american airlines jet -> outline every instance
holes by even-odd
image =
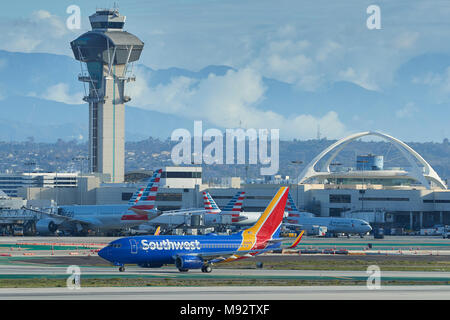
[[[167,227],[183,226],[191,222],[188,220],[197,215],[200,216],[204,219],[202,227],[209,227],[214,226],[229,225],[242,219],[239,214],[242,206],[242,200],[243,202],[245,192],[239,191],[230,201],[223,210],[221,210],[207,192],[203,192],[204,205],[204,209],[185,209],[169,211],[165,211],[157,217],[139,226],[137,232],[142,232],[147,233],[154,229],[155,226],[169,226]]]
[[[327,232],[330,234],[335,235],[339,233],[350,234],[357,234],[362,237],[372,230],[372,229],[368,222],[360,219],[355,219],[336,217],[315,217],[312,213],[304,211],[299,211],[294,202],[290,193],[289,192],[286,207],[286,211],[284,215],[285,219],[283,225],[288,226],[297,226],[304,230],[311,232],[314,227],[321,226],[327,227]],[[258,220],[262,213],[263,212],[240,212],[240,208],[232,211],[233,217],[232,224],[241,225],[252,225]],[[220,212],[219,208],[208,192],[204,192],[205,198],[205,209],[211,208],[213,212]],[[243,191],[240,201],[241,207],[245,194]]]
[[[35,211],[44,216],[36,224],[36,231],[40,234],[53,234],[58,230],[63,230],[78,234],[85,234],[87,230],[106,231],[114,231],[134,227],[146,222],[157,217],[160,213],[156,210],[155,202],[160,180],[162,169],[155,171],[153,175],[148,181],[146,187],[140,188],[134,193],[128,204],[106,205],[82,205],[60,206],[58,208],[57,213],[48,213],[40,211]]]
[[[307,231],[312,230],[314,226],[323,226],[327,227],[327,234],[336,235],[339,233],[343,233],[348,235],[353,234],[357,234],[362,237],[372,230],[370,224],[364,220],[359,219],[336,217],[316,217],[306,212],[300,212],[297,208],[290,194],[289,193],[287,206],[288,210],[288,214],[286,219],[284,225],[289,226],[298,226],[303,230]]]

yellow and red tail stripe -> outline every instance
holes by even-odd
[[[281,187],[259,219],[253,226],[243,231],[242,236],[243,237],[241,246],[237,251],[245,251],[249,250],[262,249],[266,247],[267,241],[271,239],[275,232],[280,228],[282,221],[286,204],[289,187]]]
[[[304,233],[304,230],[301,231],[301,232],[295,240],[291,245],[289,248],[289,249],[294,248],[296,247],[301,240],[302,237]]]

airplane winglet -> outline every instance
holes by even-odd
[[[158,226],[154,234],[155,235],[159,235],[160,233],[161,226]]]
[[[295,248],[301,240],[302,237],[304,233],[304,230],[302,230],[298,236],[292,244],[288,249]]]

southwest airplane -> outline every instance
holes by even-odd
[[[162,169],[155,171],[145,187],[138,189],[133,195],[127,204],[109,205],[84,205],[58,206],[58,214],[34,210],[45,217],[36,222],[36,229],[41,235],[46,234],[52,234],[57,230],[66,230],[76,233],[82,233],[90,229],[102,231],[108,231],[124,229],[134,227],[146,222],[157,217],[160,213],[156,209],[156,195],[158,190]]]
[[[99,256],[119,267],[119,271],[124,272],[124,264],[136,264],[141,267],[157,268],[167,264],[175,264],[181,273],[193,269],[200,269],[204,272],[211,272],[211,265],[215,263],[231,261],[249,257],[279,248],[282,241],[287,240],[279,237],[285,207],[288,193],[288,187],[281,187],[258,220],[253,226],[236,234],[223,236],[214,234],[195,236],[154,235],[150,236],[137,236],[121,238],[113,241],[98,252]],[[300,242],[303,231],[290,247],[294,247]]]

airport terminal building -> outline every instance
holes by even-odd
[[[224,207],[239,189],[247,193],[241,210],[253,212],[263,211],[270,201],[280,185],[288,185],[292,197],[298,208],[323,217],[351,217],[365,219],[373,225],[387,228],[402,228],[406,230],[415,230],[432,227],[439,224],[450,225],[450,192],[443,181],[423,158],[414,151],[398,140],[384,134],[365,132],[341,139],[321,153],[307,165],[299,177],[293,180],[274,180],[270,183],[246,183],[238,177],[223,179],[224,183],[213,185],[204,183],[202,177],[202,168],[198,166],[169,166],[163,168],[160,187],[156,200],[158,209],[166,211],[184,208],[203,208],[203,191],[207,190],[220,207]],[[128,183],[103,183],[98,175],[78,177],[76,185],[59,189],[55,194],[55,188],[37,187],[23,187],[17,189],[17,196],[38,203],[57,199],[59,205],[94,204],[126,204],[138,187],[145,184],[145,179],[151,175],[152,171],[133,174],[138,182]],[[369,134],[376,134],[391,140],[398,148],[406,147],[405,156],[411,160],[411,166],[407,169],[388,170],[383,167],[382,160],[374,155],[358,157],[359,161],[364,161],[365,166],[351,171],[339,172],[329,170],[329,166],[337,154],[348,141]],[[333,155],[320,170],[315,165],[327,155]]]

